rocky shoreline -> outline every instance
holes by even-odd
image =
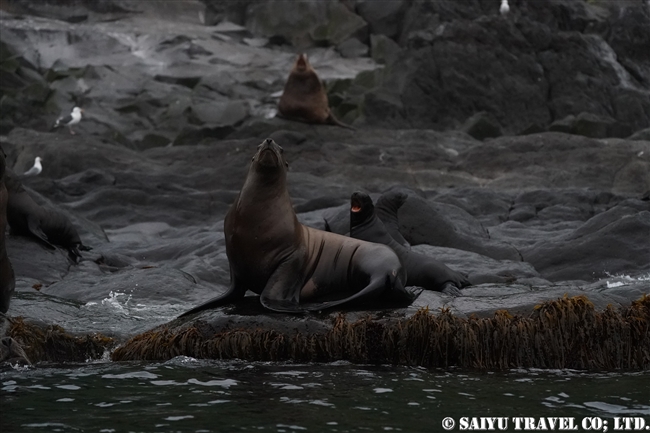
[[[399,212],[400,231],[418,253],[427,254],[468,275],[473,285],[459,298],[425,291],[410,308],[392,311],[345,313],[350,324],[368,314],[408,321],[423,307],[437,315],[443,308],[459,320],[491,319],[499,309],[524,318],[559,298],[587,296],[595,314],[621,313],[650,293],[650,145],[646,131],[650,124],[650,58],[639,48],[650,35],[650,10],[641,2],[589,2],[565,0],[544,8],[540,2],[511,2],[512,16],[498,16],[498,1],[461,5],[455,2],[382,2],[390,13],[369,2],[310,2],[310,11],[277,7],[276,28],[263,28],[260,18],[276,1],[240,9],[229,2],[178,2],[156,11],[137,6],[138,2],[100,2],[106,9],[94,10],[84,2],[2,2],[0,144],[7,155],[7,166],[19,174],[28,169],[36,156],[43,158],[43,173],[22,181],[37,203],[64,212],[78,229],[84,243],[93,248],[79,265],[71,265],[63,252],[47,250],[27,238],[8,234],[6,248],[16,274],[16,294],[8,313],[44,327],[58,324],[75,335],[105,334],[120,342],[171,321],[178,314],[228,288],[229,279],[222,220],[240,188],[255,147],[268,136],[283,146],[290,165],[289,189],[298,217],[306,225],[347,233],[350,195],[360,189],[374,197],[395,188],[410,196]],[[273,117],[281,89],[297,51],[305,51],[327,87],[333,112],[356,130],[292,122]],[[224,308],[185,321],[186,326],[226,323],[249,331],[275,329],[281,321],[324,330],[336,322],[336,311],[319,318],[268,315],[267,321]],[[67,130],[49,131],[54,119],[74,105],[83,106],[86,115],[72,136]],[[297,15],[314,18],[289,33],[275,34]],[[114,310],[97,312],[122,296],[129,299]],[[624,368],[648,368],[647,360]],[[138,320],[147,308],[156,313]],[[639,317],[649,322],[647,306]],[[328,27],[332,19],[347,23]]]

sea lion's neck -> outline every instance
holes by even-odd
[[[239,207],[254,206],[258,209],[263,209],[264,204],[275,207],[282,206],[292,207],[286,184],[286,173],[281,173],[274,175],[251,172],[247,177],[239,197]]]

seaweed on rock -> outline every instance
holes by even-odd
[[[27,322],[21,316],[10,320],[10,326],[6,336],[12,337],[21,344],[31,362],[84,362],[90,359],[100,359],[106,351],[111,349],[115,344],[115,339],[99,334],[91,334],[76,336],[67,332],[61,326],[55,325],[42,326],[34,323]]]
[[[457,366],[467,368],[498,370],[513,368],[566,368],[592,370],[645,369],[650,368],[650,297],[646,295],[620,311],[610,306],[598,312],[586,296],[566,297],[538,305],[528,317],[514,316],[503,310],[497,311],[492,318],[456,317],[446,308],[436,315],[423,308],[407,319],[380,319],[368,317],[352,322],[347,321],[343,314],[338,314],[328,332],[287,334],[271,329],[232,329],[214,332],[206,322],[200,321],[186,323],[176,327],[164,325],[134,337],[112,353],[114,361],[167,359],[180,355],[202,358],[223,359],[235,358],[260,361],[299,361],[326,362],[344,359],[352,362],[415,365],[431,368]]]

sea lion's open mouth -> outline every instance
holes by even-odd
[[[357,198],[353,196],[351,199],[351,212],[357,213],[361,211],[362,210],[362,206],[360,202]]]

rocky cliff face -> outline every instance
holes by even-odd
[[[407,191],[410,199],[399,214],[402,232],[417,250],[468,274],[473,284],[460,299],[427,291],[415,306],[448,307],[456,314],[491,314],[498,308],[527,311],[543,300],[587,293],[597,308],[625,304],[647,292],[650,257],[650,208],[646,191],[650,190],[650,143],[645,132],[650,112],[648,34],[649,12],[643,2],[512,1],[510,15],[498,16],[498,1],[306,2],[292,9],[284,2],[104,2],[2,1],[0,79],[1,140],[9,168],[20,174],[40,155],[44,172],[23,182],[38,203],[64,212],[78,227],[84,244],[94,248],[78,266],[70,266],[64,254],[47,250],[26,238],[8,235],[7,250],[16,271],[18,293],[9,312],[90,330],[127,335],[170,319],[227,287],[229,276],[223,236],[223,218],[238,191],[255,147],[269,135],[284,147],[290,164],[289,191],[301,222],[322,229],[326,219],[345,233],[351,192],[362,189],[376,196],[394,187]],[[340,119],[357,125],[356,131],[284,121],[274,117],[277,101],[298,50],[304,51],[328,86],[331,104]],[[73,137],[67,130],[50,131],[53,120],[78,104],[86,112]]]
[[[391,125],[402,128],[464,129],[477,138],[554,130],[594,137],[625,137],[650,126],[650,10],[644,1],[513,1],[508,15],[498,15],[498,1],[404,1],[290,2],[278,0],[263,2],[237,2],[205,1],[205,8],[197,2],[180,2],[180,11],[148,8],[135,2],[35,2],[20,0],[8,3],[12,9],[86,24],[80,29],[58,24],[37,33],[16,22],[8,23],[3,34],[2,55],[3,130],[8,131],[13,125],[34,126],[33,117],[66,109],[70,101],[121,104],[119,112],[141,126],[128,128],[112,111],[101,113],[97,132],[122,135],[130,142],[151,146],[185,138],[223,137],[233,132],[231,126],[261,117],[273,110],[269,95],[281,87],[288,65],[287,53],[330,46],[349,59],[350,71],[331,66],[336,57],[325,55],[315,61],[328,84],[333,108],[340,119],[360,125]],[[107,34],[93,30],[102,20],[127,17],[140,12],[175,15],[188,22],[215,24],[200,35],[193,31],[170,38],[148,25],[147,34]],[[106,52],[123,67],[120,56],[133,53],[148,61],[148,71],[133,65],[127,75],[105,67],[115,62],[97,59]],[[238,63],[249,68],[233,74],[223,43],[232,39],[242,41]],[[251,61],[258,47],[269,47],[279,61],[261,76],[265,61]],[[169,85],[175,86],[176,101],[159,97]],[[98,82],[112,81],[110,92],[97,94]],[[75,54],[92,53],[96,60],[73,61]],[[155,136],[135,132],[154,127],[160,131]],[[370,66],[367,56],[385,65],[381,68]],[[137,102],[124,96],[123,92],[139,95]],[[161,111],[173,101],[176,109]],[[237,25],[222,25],[225,18]],[[67,50],[54,49],[69,43]],[[21,98],[16,98],[16,89],[21,89]]]

